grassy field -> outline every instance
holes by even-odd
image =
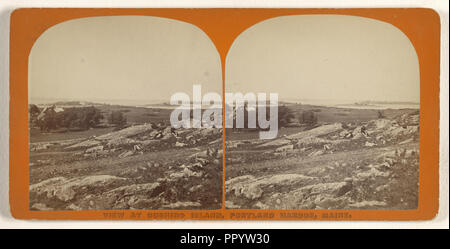
[[[106,128],[94,128],[82,131],[78,131],[56,132],[42,132],[37,128],[30,128],[30,143],[41,142],[45,142],[65,140],[76,139],[87,138],[93,136],[97,136],[105,134],[110,132],[114,130],[114,127],[110,127]]]
[[[113,111],[121,111],[127,119],[127,122],[131,124],[154,123],[165,122],[166,124],[169,120],[170,114],[172,110],[170,109],[156,108],[134,107],[130,106],[108,105],[101,105],[95,107],[99,108],[105,117]]]
[[[349,123],[362,122],[379,118],[378,116],[379,110],[371,109],[364,109],[342,108],[329,107],[308,105],[292,104],[288,104],[286,105],[294,115],[298,115],[304,111],[313,111],[317,116],[318,122],[322,124],[325,123],[336,123],[334,122]],[[401,114],[417,111],[414,109],[386,109],[381,111],[385,118],[390,119]]]

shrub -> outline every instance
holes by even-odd
[[[100,110],[92,106],[90,107],[79,107],[67,108],[62,111],[58,112],[55,111],[55,107],[47,108],[43,116],[39,118],[36,122],[40,129],[44,131],[48,131],[60,128],[84,130],[94,127],[99,124],[103,116],[100,112]]]
[[[281,127],[285,127],[290,121],[290,120],[294,118],[294,116],[290,110],[289,109],[289,108],[283,105],[278,107],[278,126]]]
[[[40,111],[39,107],[38,107],[34,104],[30,104],[29,107],[29,112],[30,116],[34,116],[39,115]]]
[[[108,122],[111,124],[116,125],[120,127],[120,126],[124,126],[127,122],[126,118],[125,117],[122,112],[118,111],[112,111],[109,117],[108,118]]]
[[[299,118],[299,122],[303,124],[314,125],[316,124],[318,120],[316,114],[312,111],[308,110],[310,111],[303,111],[300,116]]]

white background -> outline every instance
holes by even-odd
[[[449,181],[448,177],[449,159],[448,137],[449,123],[448,115],[449,91],[449,39],[449,0],[381,0],[377,1],[363,0],[356,1],[344,0],[311,0],[307,1],[281,0],[228,0],[174,0],[170,1],[128,0],[117,1],[111,0],[68,0],[64,1],[50,0],[0,0],[0,228],[182,228],[321,228],[449,228],[449,191]],[[440,207],[438,215],[432,220],[413,222],[372,222],[344,221],[340,222],[310,221],[207,221],[69,221],[56,221],[16,220],[11,217],[9,210],[9,159],[8,155],[9,147],[9,19],[11,11],[17,8],[26,8],[29,7],[70,7],[111,8],[180,8],[184,7],[195,8],[246,8],[250,7],[269,8],[366,8],[401,7],[405,8],[418,7],[431,8],[437,11],[441,18],[441,88],[440,99],[441,103],[440,138]]]

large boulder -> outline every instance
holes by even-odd
[[[85,149],[97,146],[101,144],[101,142],[93,139],[89,139],[73,145],[66,147],[66,149],[70,150]]]
[[[388,205],[384,202],[380,201],[360,201],[362,202],[353,203],[349,204],[349,207],[353,209],[378,209],[384,207]]]
[[[277,175],[269,176],[258,178],[248,175],[237,177],[229,180],[225,182],[226,189],[226,193],[234,195],[236,197],[242,197],[250,200],[254,200],[259,198],[264,194],[264,189],[268,188],[278,189],[278,191],[288,189],[304,186],[312,183],[316,181],[317,179],[313,177],[306,176],[299,174],[283,174]]]
[[[275,146],[277,147],[286,145],[291,144],[293,140],[298,141],[301,143],[308,143],[308,140],[312,140],[309,142],[313,142],[313,140],[318,139],[317,137],[340,131],[342,128],[342,123],[334,123],[332,124],[324,125],[314,128],[310,130],[300,132],[283,137],[275,139],[261,145],[257,146],[257,148]]]
[[[91,175],[93,176],[79,177],[71,179],[67,179],[63,177],[59,177],[48,179],[36,184],[31,185],[29,188],[30,193],[39,196],[44,196],[49,199],[53,199],[54,198],[66,202],[71,200],[75,198],[76,194],[86,188],[88,188],[92,191],[97,188],[104,189],[124,182],[127,180],[124,178],[107,175]]]
[[[98,146],[97,146],[90,148],[85,151],[85,153],[91,153],[103,151],[104,147],[105,146],[100,145]]]
[[[288,139],[302,139],[308,137],[314,137],[321,136],[336,132],[342,130],[342,124],[340,123],[332,123],[334,124],[329,124],[320,126],[316,128],[314,128],[310,130],[304,131],[294,134],[287,136]]]

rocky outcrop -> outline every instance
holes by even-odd
[[[407,114],[390,119],[384,118],[369,121],[345,124],[329,124],[275,139],[261,144],[247,144],[241,141],[227,141],[227,148],[236,152],[242,147],[249,151],[265,151],[251,158],[239,153],[232,154],[232,158],[227,158],[227,162],[232,165],[234,176],[226,181],[226,208],[263,209],[379,209],[394,208],[405,209],[417,207],[418,162],[419,114]],[[295,174],[284,174],[286,169],[292,172],[300,172]],[[334,154],[339,155],[334,162]]]
[[[52,147],[63,147],[69,151],[78,151],[82,150],[85,157],[90,158],[105,157],[113,155],[122,158],[138,154],[139,152],[164,150],[170,148],[180,148],[198,146],[212,143],[219,145],[219,138],[221,142],[222,130],[213,128],[197,129],[174,129],[170,126],[162,127],[157,127],[152,124],[145,124],[127,127],[121,130],[112,132],[96,137],[94,136],[87,139],[80,139],[68,141],[60,141],[41,143],[30,143],[30,151],[41,151],[46,150]]]
[[[153,130],[153,125],[151,124],[144,124],[140,125],[137,125],[128,127],[121,130],[109,133],[96,137],[96,140],[100,140],[100,141],[116,139],[124,138],[128,138],[148,132]]]
[[[67,179],[63,177],[58,177],[49,179],[36,184],[31,185],[29,188],[30,194],[38,196],[44,196],[48,199],[56,199],[65,202],[71,201],[76,197],[77,193],[89,190],[90,192],[97,191],[103,191],[110,188],[124,183],[127,179],[114,176],[106,175],[92,175],[94,176],[79,177],[71,179]]]

